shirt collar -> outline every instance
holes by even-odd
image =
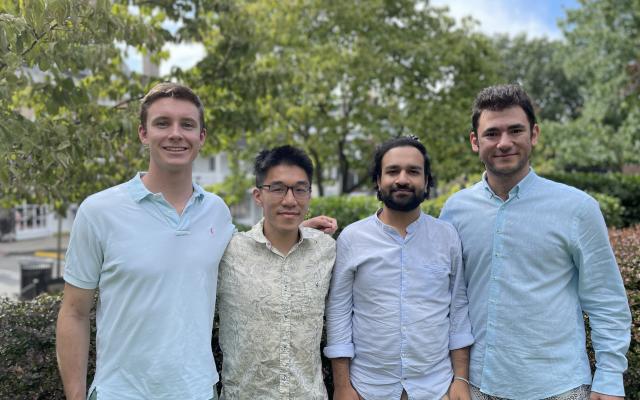
[[[263,230],[264,226],[264,216],[260,221],[253,226],[250,230],[246,232],[246,235],[254,240],[259,243],[262,243],[270,245],[270,241],[266,237]],[[299,234],[299,239],[297,245],[302,244],[303,240],[307,239],[311,237],[311,233],[306,229],[302,229],[298,228]]]
[[[534,170],[530,166],[528,174],[517,183],[509,192],[509,198],[518,197],[526,193],[526,192],[533,184],[537,177],[537,175]],[[488,198],[497,197],[497,196],[491,188],[488,183],[487,178],[487,172],[485,171],[482,175],[482,186],[487,194]]]
[[[142,176],[146,173],[144,172],[138,172],[128,183],[127,187],[129,193],[134,201],[138,203],[149,196],[153,196],[154,194],[146,188],[142,180]],[[200,200],[204,197],[206,193],[202,187],[192,182],[193,191],[194,191],[193,198]]]
[[[420,226],[424,223],[426,219],[426,215],[421,211],[419,218],[418,218],[406,227],[407,234],[411,234]],[[386,232],[397,233],[396,229],[393,227],[384,223],[380,218],[379,215],[382,211],[382,208],[379,208],[374,215],[377,225]]]

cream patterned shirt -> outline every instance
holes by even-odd
[[[235,234],[227,248],[220,264],[218,280],[218,309],[220,320],[219,342],[223,353],[222,379],[223,385],[222,400],[292,399],[301,400],[328,399],[323,380],[320,355],[320,346],[326,297],[335,258],[335,241],[328,235],[310,228],[301,228],[301,239],[285,256],[270,244],[263,234],[263,220],[249,231]]]

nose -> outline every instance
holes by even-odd
[[[287,187],[285,194],[282,200],[282,203],[286,205],[291,204],[291,205],[295,205],[296,204],[296,200],[293,193],[293,188],[291,187]]]
[[[169,132],[169,138],[178,139],[182,137],[182,132],[179,123],[174,123],[176,124],[172,124],[170,129]]]
[[[407,173],[405,170],[401,170],[397,176],[396,181],[396,183],[405,183],[409,182]]]
[[[497,145],[500,150],[504,150],[509,149],[512,145],[512,141],[507,132],[503,132],[500,137],[498,142]]]

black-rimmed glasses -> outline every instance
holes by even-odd
[[[307,199],[311,192],[311,188],[309,184],[305,183],[299,183],[292,186],[286,185],[282,183],[274,183],[272,184],[265,184],[258,186],[258,188],[267,190],[271,194],[279,197],[284,198],[289,190],[291,190],[295,198],[300,200]]]

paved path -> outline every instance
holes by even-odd
[[[44,261],[53,262],[55,269],[55,255],[57,244],[57,239],[55,235],[44,238],[18,241],[14,242],[0,242],[0,297],[9,297],[15,299],[19,298],[20,288],[20,262],[31,261]],[[62,253],[64,257],[69,239],[67,234],[62,237]]]

